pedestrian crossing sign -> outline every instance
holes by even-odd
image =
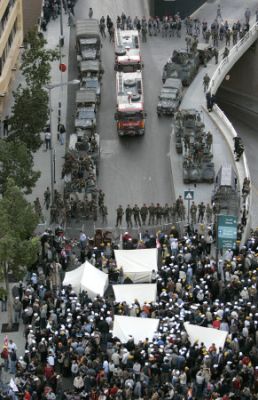
[[[184,193],[184,200],[194,200],[194,191],[192,190],[185,190]]]

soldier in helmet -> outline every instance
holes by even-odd
[[[154,225],[155,221],[155,208],[154,203],[150,203],[152,204],[149,207],[149,225]]]
[[[98,195],[98,203],[99,209],[103,204],[104,206],[104,202],[105,194],[100,188]]]
[[[108,213],[107,206],[106,206],[103,204],[100,208],[100,214],[102,218],[102,224],[107,224],[107,217]]]
[[[170,208],[170,218],[172,223],[174,223],[176,220],[176,213],[177,215],[176,205],[177,204],[173,203]]]
[[[212,221],[212,209],[209,203],[207,203],[206,208],[206,219],[208,224],[210,224]]]
[[[206,73],[203,78],[203,82],[204,92],[206,92],[208,88],[210,80],[210,78],[208,74]]]
[[[169,208],[168,203],[166,203],[163,208],[163,215],[164,223],[168,223],[169,221]]]
[[[126,209],[125,211],[125,215],[127,226],[128,228],[132,228],[132,215],[133,211],[129,204],[128,204]]]
[[[191,220],[192,224],[196,224],[196,223],[197,207],[195,203],[194,204],[194,200],[191,205],[190,210]]]
[[[148,214],[148,208],[145,203],[144,203],[140,210],[140,214],[143,226],[144,225],[146,225],[146,221]]]
[[[141,226],[140,214],[140,210],[137,204],[135,204],[134,208],[133,206],[133,211],[134,221],[136,226]]]
[[[117,227],[122,224],[122,220],[124,213],[124,211],[122,205],[119,205],[119,206],[116,211],[117,215],[116,222],[116,227]]]
[[[162,222],[162,208],[159,203],[157,203],[155,211],[156,215],[156,221],[157,225],[161,224]]]
[[[206,208],[203,202],[201,202],[198,206],[198,222],[199,222],[203,223],[205,211]]]

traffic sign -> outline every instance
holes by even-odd
[[[218,233],[217,231],[218,243],[218,248],[221,249],[226,249],[224,248],[231,249],[235,249],[236,245],[237,233],[237,217],[229,215],[218,215],[218,221],[217,225]]]
[[[59,69],[61,72],[65,72],[67,68],[66,64],[62,63],[59,64]]]
[[[191,201],[189,200],[194,200],[194,191],[192,190],[185,190],[184,193],[184,200],[188,200]]]

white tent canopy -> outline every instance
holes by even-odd
[[[103,296],[108,286],[108,275],[94,267],[87,261],[77,269],[65,273],[65,277],[63,283],[64,286],[71,284],[74,291],[78,293],[83,290],[87,291],[90,298],[93,299],[98,295]]]
[[[144,283],[151,282],[151,274],[152,270],[157,271],[157,249],[156,248],[152,249],[147,249],[125,250],[115,250],[115,255],[117,267],[120,269],[122,266],[124,274],[124,278],[130,278],[133,283]]]
[[[122,343],[126,343],[129,339],[129,335],[133,337],[136,344],[142,341],[144,341],[147,337],[151,342],[155,333],[158,329],[159,319],[145,318],[130,317],[124,316],[119,316],[115,315],[113,329],[113,337],[119,338]]]
[[[189,337],[189,340],[192,345],[197,342],[199,343],[197,344],[203,343],[207,349],[214,343],[217,349],[218,352],[220,348],[224,348],[225,341],[228,334],[227,332],[218,330],[213,328],[209,328],[203,327],[197,325],[193,325],[188,323],[184,323],[184,326]]]
[[[149,303],[152,302],[156,302],[157,292],[157,284],[126,284],[124,285],[113,285],[113,288],[115,297],[115,301],[120,302],[125,302],[130,305],[137,299],[141,306],[145,302]]]

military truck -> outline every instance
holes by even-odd
[[[179,50],[174,50],[172,56],[165,65],[163,69],[162,79],[163,83],[169,78],[177,78],[181,79],[183,85],[188,87],[196,75],[200,63],[199,56],[197,51],[192,52],[188,52],[188,51],[184,49]]]
[[[76,109],[75,128],[78,135],[80,131],[84,131],[88,129],[91,130],[95,130],[96,124],[96,106],[97,102],[96,93],[93,91],[85,89],[81,89],[76,92]]]
[[[99,29],[99,25],[98,20],[94,19],[81,19],[76,21],[76,39],[77,61],[79,62],[82,60],[91,60],[100,59],[101,41]]]
[[[165,115],[173,115],[178,108],[181,102],[182,98],[182,84],[180,79],[176,79],[171,78],[167,79],[162,88],[159,97],[159,99],[157,107],[157,114],[158,116]]]

